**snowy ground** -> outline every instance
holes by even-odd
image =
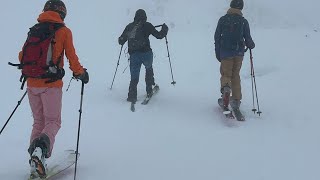
[[[252,103],[249,56],[246,54],[241,73],[243,93],[242,110],[248,121],[230,127],[225,121],[217,105],[219,95],[219,64],[214,55],[213,35],[218,18],[224,14],[229,4],[227,0],[222,2],[205,0],[193,2],[175,0],[129,1],[125,0],[109,2],[100,0],[95,2],[85,2],[71,1],[66,2],[69,11],[66,20],[67,25],[73,30],[75,47],[82,63],[90,73],[90,82],[85,88],[80,143],[80,157],[78,167],[78,180],[102,179],[117,180],[236,180],[303,180],[318,180],[320,176],[318,169],[320,160],[319,121],[317,115],[320,86],[317,82],[320,55],[317,53],[320,30],[315,17],[319,3],[311,0],[290,2],[290,9],[287,2],[272,1],[260,2],[248,0],[244,12],[252,27],[252,35],[256,43],[256,48],[253,52],[260,107],[263,113],[260,117],[251,113]],[[156,80],[160,87],[160,92],[152,100],[148,106],[137,104],[135,114],[129,110],[129,104],[125,101],[129,82],[129,70],[123,72],[128,63],[123,53],[112,91],[109,90],[115,69],[120,48],[117,43],[117,38],[127,23],[131,22],[136,8],[145,8],[149,16],[148,19],[155,25],[166,22],[170,28],[168,37],[174,76],[177,86],[172,86],[165,41],[150,38],[155,55],[154,62]],[[0,95],[0,129],[6,121],[24,92],[19,89],[19,73],[13,68],[7,65],[7,61],[15,61],[26,35],[28,28],[33,25],[43,6],[43,1],[20,2],[13,0],[4,2],[4,7],[0,13],[3,18],[3,25],[0,35],[2,41],[0,57],[2,61],[0,73],[4,80]],[[32,117],[27,96],[10,121],[0,138],[0,180],[20,180],[26,177],[29,170],[27,148],[32,125]],[[64,92],[63,103],[63,123],[56,142],[54,154],[64,150],[76,147],[81,83],[73,81],[68,92]],[[140,101],[144,96],[144,71],[142,69],[138,97]],[[73,180],[73,168],[55,179]],[[65,78],[65,91],[71,77],[70,70]]]

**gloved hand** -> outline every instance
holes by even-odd
[[[166,35],[168,32],[168,26],[164,23],[162,26],[161,32],[162,30]]]
[[[168,26],[164,23],[162,26],[162,30],[167,31],[168,31]]]
[[[86,68],[85,70],[84,68],[84,72],[82,74],[78,75],[73,74],[73,76],[77,79],[81,80],[84,84],[87,84],[89,81],[89,75]]]
[[[250,49],[254,49],[255,47],[255,43],[251,40],[252,41],[249,40],[245,42],[245,46]]]
[[[118,39],[118,43],[121,45],[124,45],[126,41],[125,38],[124,39],[121,35]]]

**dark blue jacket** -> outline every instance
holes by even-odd
[[[243,38],[244,42],[242,46],[237,50],[227,50],[220,47],[220,43],[222,32],[222,17],[221,17],[218,22],[214,37],[215,43],[215,48],[216,58],[220,61],[224,59],[229,57],[240,56],[244,56],[245,46],[249,48],[249,49],[253,49],[255,47],[255,43],[254,43],[250,34],[250,29],[248,21],[244,18],[243,34]],[[241,10],[230,8],[227,13],[228,14],[237,14],[240,16],[242,16]]]

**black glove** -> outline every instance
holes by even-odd
[[[168,32],[168,26],[164,23],[162,26],[161,32],[162,31],[166,36]]]
[[[82,74],[78,75],[73,74],[73,76],[77,79],[81,80],[84,84],[87,84],[89,81],[89,75],[86,68],[85,70],[84,68],[84,72]]]
[[[124,45],[126,41],[125,38],[124,39],[121,35],[118,39],[118,43],[121,45]]]
[[[254,44],[253,40],[249,40],[245,42],[245,46],[247,46],[247,48],[252,49],[256,48],[255,47],[255,42]]]
[[[162,30],[166,31],[167,33],[168,31],[168,26],[164,23],[162,26]]]

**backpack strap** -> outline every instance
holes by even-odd
[[[65,27],[65,25],[61,23],[54,23],[53,26],[53,32],[52,30],[53,35],[52,33],[53,36],[51,44],[53,45],[55,42],[55,36],[56,30],[57,32],[60,28]],[[49,66],[54,66],[56,65],[58,68],[61,61],[62,61],[62,57],[64,53],[64,50],[58,59],[57,63],[55,64],[53,63],[52,58],[50,62],[49,61]]]
[[[51,83],[63,78],[65,74],[65,73],[64,69],[59,67],[59,65],[61,62],[63,58],[62,56],[64,55],[64,51],[62,51],[61,55],[60,55],[55,65],[52,60],[52,58],[49,62],[49,67],[52,67],[56,69],[56,72],[54,73],[49,73],[42,78],[50,78],[44,83]],[[65,27],[65,25],[60,23],[56,23],[54,24],[53,25],[53,36],[51,44],[53,45],[55,42],[55,34],[60,28]]]

